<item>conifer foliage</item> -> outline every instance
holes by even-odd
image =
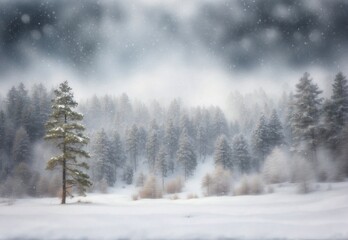
[[[54,91],[55,97],[52,102],[52,112],[46,124],[46,134],[45,139],[53,141],[61,152],[58,156],[52,157],[47,164],[47,169],[52,170],[61,167],[62,171],[62,198],[61,203],[65,204],[68,191],[75,186],[79,190],[81,194],[85,193],[87,187],[92,185],[87,174],[81,170],[90,168],[87,163],[82,161],[78,161],[78,157],[90,158],[89,154],[82,148],[88,144],[89,139],[83,134],[84,126],[79,123],[83,118],[83,115],[73,110],[78,104],[74,99],[72,89],[66,81],[59,85],[59,88]]]
[[[313,83],[308,73],[305,73],[296,86],[296,92],[294,102],[294,112],[291,121],[293,131],[296,150],[301,153],[308,156],[311,160],[315,159],[316,150],[318,143],[318,137],[319,129],[318,122],[320,114],[320,107],[322,100],[319,96],[322,92],[317,85]]]

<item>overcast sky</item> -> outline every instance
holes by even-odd
[[[95,93],[101,95],[105,93],[118,95],[123,92],[140,99],[149,97],[161,99],[179,97],[187,98],[191,103],[217,103],[234,90],[249,91],[261,87],[270,92],[278,92],[282,88],[291,88],[305,71],[309,71],[322,87],[328,86],[329,82],[338,71],[346,73],[348,50],[348,1],[340,0],[308,0],[304,1],[272,0],[243,1],[207,0],[128,0],[102,1],[82,0],[78,1],[2,0],[0,4],[0,78],[2,89],[21,81],[25,83],[40,82],[53,85],[66,79],[70,81],[80,96]]]

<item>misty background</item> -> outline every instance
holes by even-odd
[[[40,1],[12,1],[6,0],[0,2],[0,77],[2,95],[14,84],[21,82],[27,84],[41,82],[48,86],[56,87],[61,81],[68,80],[76,92],[77,97],[85,97],[94,94],[107,94],[118,95],[124,92],[135,98],[144,100],[154,98],[167,102],[176,97],[180,97],[190,104],[213,104],[224,105],[230,92],[237,90],[246,93],[262,88],[268,93],[281,95],[282,90],[290,90],[305,71],[310,72],[315,80],[324,89],[328,87],[337,72],[345,69],[347,65],[348,3],[342,0],[328,1],[241,1],[209,0],[179,1],[136,0],[130,1]]]
[[[301,183],[302,193],[314,190],[307,183],[317,181],[343,181],[348,173],[346,144],[348,137],[348,89],[346,77],[347,57],[348,2],[342,1],[197,1],[151,1],[147,0],[121,1],[18,1],[0,1],[0,181],[0,196],[53,196],[60,191],[59,176],[44,171],[48,158],[56,153],[55,149],[43,140],[46,131],[45,124],[50,117],[53,92],[61,82],[68,80],[79,104],[78,108],[84,115],[83,123],[86,127],[90,142],[87,150],[91,152],[92,159],[89,172],[94,185],[91,191],[105,191],[116,184],[142,186],[153,175],[162,180],[162,191],[166,184],[182,185],[189,178],[197,179],[197,189],[205,182],[207,195],[237,193],[230,185],[247,175],[253,185],[261,186],[254,194],[264,193],[262,181],[273,184],[282,182]],[[212,180],[218,188],[215,193],[210,191]],[[208,177],[199,174],[202,168],[208,171]],[[176,176],[185,180],[177,182]]]

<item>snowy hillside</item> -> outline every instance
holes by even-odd
[[[17,200],[11,205],[3,199],[0,205],[0,239],[231,239],[348,239],[348,182],[330,184],[326,183],[317,185],[318,190],[310,194],[300,195],[296,193],[296,188],[290,184],[275,187],[275,193],[255,196],[239,196],[209,197],[194,199],[187,199],[184,193],[176,200],[171,200],[170,196],[157,200],[131,200],[131,194],[135,189],[115,189],[113,193],[107,194],[91,194],[84,198],[69,199],[68,204],[64,206],[59,204],[59,199],[54,198]]]

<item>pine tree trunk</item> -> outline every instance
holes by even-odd
[[[65,155],[66,151],[65,140],[65,131],[64,133],[64,137],[63,142],[64,140],[63,153],[64,156],[62,170],[62,197],[61,204],[65,204],[66,202],[66,162]],[[64,119],[65,125],[67,122],[67,117],[65,114]]]
[[[63,163],[63,168],[62,183],[62,197],[61,204],[65,204],[66,202],[66,161],[64,158]]]

